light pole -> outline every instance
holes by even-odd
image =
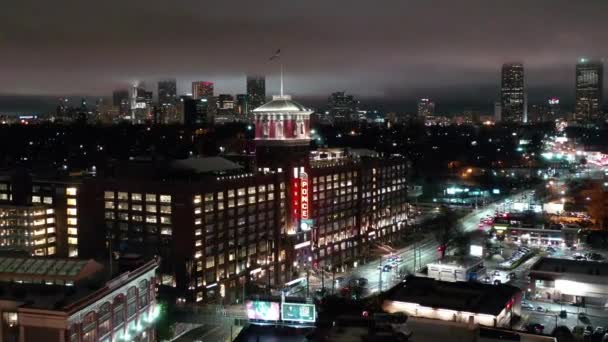
[[[379,275],[379,280],[378,284],[379,292],[383,291],[382,290],[382,274],[383,270],[382,263],[382,257],[380,258]]]

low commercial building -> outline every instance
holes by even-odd
[[[153,322],[159,313],[155,299],[155,275],[159,264],[155,259],[132,271],[124,273],[109,281],[104,281],[105,273],[102,265],[90,260],[35,258],[0,258],[0,341],[31,342],[39,341],[60,342],[69,342],[155,341]]]
[[[550,258],[541,258],[531,267],[530,274],[530,290],[533,296],[538,299],[555,300],[585,305],[598,306],[605,307],[608,303],[608,264],[591,261],[584,261]]]
[[[506,284],[492,285],[474,282],[449,282],[420,277],[410,277],[387,292],[382,308],[389,313],[401,312],[413,317],[419,317],[472,325],[477,324],[492,327],[509,327],[513,316],[521,314],[521,291],[517,288]]]
[[[539,247],[558,246],[556,247],[569,246],[578,245],[578,235],[579,227],[570,225],[564,226],[560,224],[555,224],[548,226],[538,226],[512,225],[505,223],[495,223],[494,228],[498,237],[503,237],[505,241],[517,244]]]
[[[480,279],[486,272],[482,259],[474,257],[447,257],[442,260],[438,260],[437,262],[428,264],[428,277],[438,280],[449,281],[467,281]]]

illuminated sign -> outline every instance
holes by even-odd
[[[483,255],[483,247],[478,245],[471,245],[470,248],[470,253],[468,253],[472,256],[478,257],[482,257]]]
[[[301,230],[305,231],[309,231],[312,229],[313,223],[314,221],[311,219],[301,219],[300,224],[300,226]]]
[[[316,322],[316,312],[314,304],[288,303],[283,303],[281,312],[282,316],[282,320],[287,321],[310,322]]]
[[[300,194],[301,192],[300,201],[300,217],[303,221],[309,219],[309,182],[307,174],[304,172],[300,172]]]
[[[246,311],[248,319],[253,320],[276,321],[280,320],[280,306],[278,302],[256,301],[246,301]]]

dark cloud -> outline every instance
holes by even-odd
[[[441,98],[460,97],[487,102],[486,98],[498,84],[500,65],[506,61],[517,60],[525,63],[531,95],[540,97],[554,95],[569,97],[573,96],[574,64],[579,55],[605,57],[608,53],[606,42],[608,4],[607,0],[513,0],[509,1],[455,0],[370,0],[331,1],[239,0],[208,1],[194,0],[108,0],[95,2],[87,0],[19,0],[7,5],[0,14],[0,93],[17,94],[109,94],[111,90],[135,79],[148,80],[151,85],[154,79],[169,76],[178,77],[180,91],[185,92],[193,79],[215,80],[219,92],[244,92],[244,75],[249,72],[269,74],[269,90],[277,89],[276,66],[268,62],[269,55],[278,47],[282,48],[289,92],[303,96],[324,96],[333,90],[343,90],[371,98],[395,97],[407,99],[427,95]]]

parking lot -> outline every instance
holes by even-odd
[[[576,326],[592,326],[594,330],[598,327],[608,328],[608,316],[606,311],[599,309],[585,308],[569,305],[564,305],[535,301],[524,301],[532,306],[533,310],[522,308],[522,320],[518,326],[522,328],[529,324],[534,324],[538,323],[544,326],[543,334],[551,334],[556,326],[566,326],[571,330]],[[560,310],[566,310],[566,317],[560,317]],[[535,309],[539,306],[548,311],[544,312],[540,312]],[[581,314],[580,320],[578,315]]]

